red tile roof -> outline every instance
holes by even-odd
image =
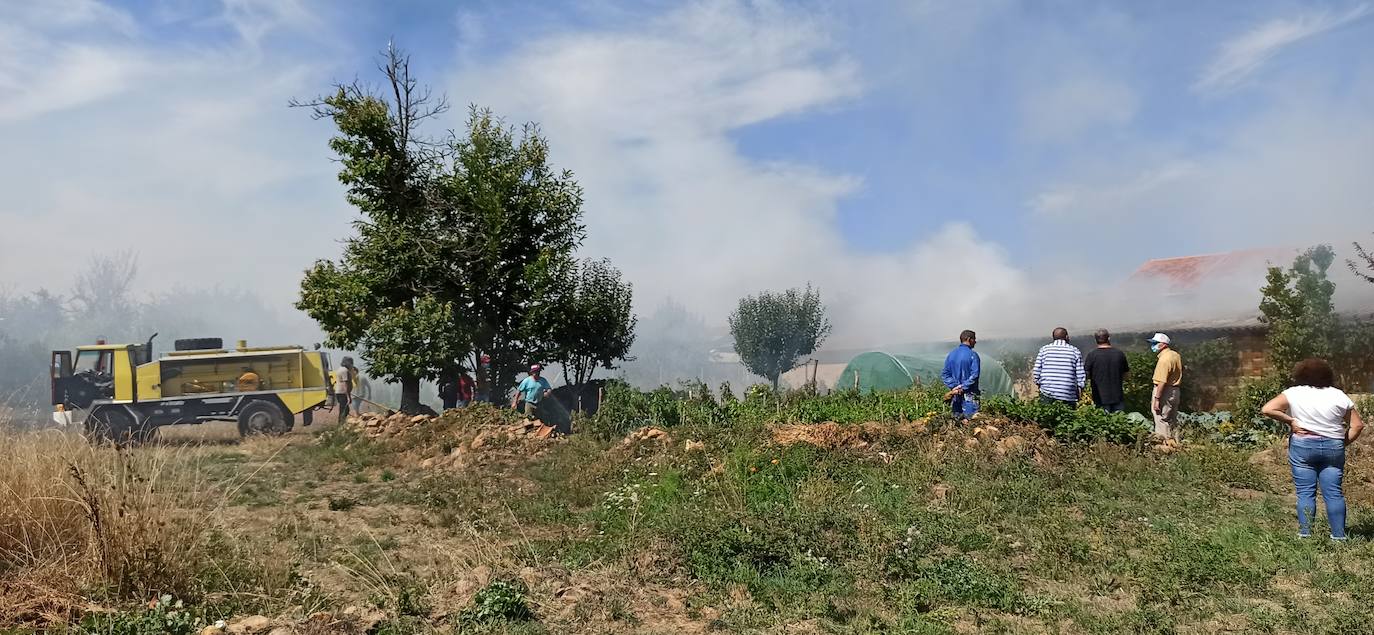
[[[1269,248],[1260,248],[1215,254],[1146,260],[1131,276],[1131,281],[1160,280],[1167,282],[1171,288],[1182,291],[1192,289],[1208,278],[1230,275],[1243,275],[1252,273],[1260,278],[1270,264],[1287,265],[1297,253],[1295,249]]]

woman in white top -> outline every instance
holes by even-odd
[[[1293,370],[1294,385],[1264,405],[1263,414],[1289,426],[1292,432],[1289,445],[1289,458],[1297,496],[1297,511],[1300,537],[1310,537],[1311,521],[1316,509],[1316,488],[1320,485],[1333,540],[1346,540],[1345,526],[1346,506],[1342,488],[1345,448],[1362,434],[1363,422],[1352,400],[1334,385],[1334,372],[1326,361],[1313,358],[1298,363]]]

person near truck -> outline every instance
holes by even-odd
[[[1086,374],[1091,384],[1091,397],[1096,406],[1109,413],[1124,412],[1124,379],[1130,370],[1126,354],[1110,344],[1110,334],[1107,329],[1098,329],[1094,335],[1097,347],[1086,355],[1084,365]]]
[[[973,350],[977,340],[975,332],[971,330],[963,330],[959,336],[960,344],[947,355],[941,374],[942,381],[951,392],[951,412],[958,419],[968,419],[969,411],[977,408],[966,408],[967,402],[972,401],[975,405],[979,394],[980,364],[980,356]]]
[[[1180,387],[1183,371],[1183,365],[1180,354],[1171,348],[1171,339],[1165,333],[1157,333],[1148,340],[1151,344],[1151,350],[1159,356],[1152,379],[1153,385],[1151,407],[1154,419],[1154,434],[1165,439],[1176,438],[1178,411],[1180,400]]]
[[[365,400],[371,400],[372,398],[370,383],[367,377],[361,373],[357,373],[355,378],[356,384],[353,388],[352,411],[355,415],[363,412],[363,405]]]
[[[334,390],[338,412],[338,424],[345,423],[350,410],[353,388],[355,384],[358,372],[354,366],[352,358],[345,355],[341,362],[341,367],[336,373]]]
[[[524,400],[524,412],[527,418],[536,420],[538,413],[538,405],[543,398],[551,395],[551,386],[547,380],[542,377],[542,365],[535,364],[530,367],[529,374],[517,387],[516,393],[511,402],[512,409],[516,409],[519,402]]]
[[[1039,350],[1034,364],[1033,379],[1039,390],[1041,401],[1047,403],[1061,403],[1073,406],[1077,404],[1086,381],[1082,351],[1070,343],[1068,331],[1061,326],[1052,330],[1052,342],[1044,346]]]
[[[1316,493],[1319,486],[1326,508],[1331,540],[1346,541],[1346,503],[1343,492],[1343,475],[1347,447],[1361,436],[1364,424],[1358,409],[1350,397],[1334,385],[1334,373],[1329,363],[1321,359],[1311,358],[1298,363],[1292,371],[1293,385],[1262,406],[1263,414],[1290,427],[1291,432],[1288,455],[1297,498],[1297,515],[1300,538],[1310,538],[1316,507]]]

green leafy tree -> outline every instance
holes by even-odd
[[[1310,357],[1331,358],[1335,351],[1339,325],[1332,300],[1335,286],[1327,277],[1327,272],[1334,259],[1334,252],[1329,245],[1320,245],[1309,249],[1298,256],[1287,270],[1276,266],[1269,267],[1260,303],[1261,321],[1269,326],[1268,341],[1272,363],[1277,372],[1285,372],[1300,360]]]
[[[329,143],[340,163],[339,179],[347,189],[347,199],[362,215],[352,224],[357,234],[346,240],[343,256],[338,262],[320,261],[305,273],[297,306],[320,324],[330,347],[357,350],[371,375],[402,384],[401,409],[410,412],[420,410],[419,389],[421,380],[436,377],[445,361],[466,348],[465,333],[448,328],[455,313],[451,291],[444,286],[448,266],[462,246],[445,227],[451,214],[435,201],[443,157],[433,142],[419,135],[420,124],[446,110],[445,100],[432,98],[410,74],[408,57],[389,46],[379,67],[386,80],[385,92],[374,92],[359,83],[337,86],[333,94],[298,105],[311,107],[317,118],[329,118],[339,130]]]
[[[614,369],[617,361],[626,360],[634,342],[637,319],[632,312],[633,289],[631,284],[622,279],[621,272],[604,259],[598,260],[588,259],[575,266],[570,265],[567,272],[557,279],[564,282],[559,302],[550,303],[551,311],[543,318],[551,323],[548,329],[556,351],[554,359],[562,365],[566,379],[577,385],[588,382],[597,368]]]
[[[519,135],[486,110],[472,108],[464,135],[451,137],[447,150],[452,162],[439,187],[445,208],[445,228],[458,245],[442,275],[455,308],[453,329],[472,341],[470,365],[484,354],[491,355],[491,374],[478,376],[479,388],[495,396],[506,394],[529,363],[556,360],[560,351],[548,317],[558,313],[562,294],[567,290],[570,256],[586,236],[582,218],[582,191],[569,171],[556,171],[548,164],[549,146],[534,124],[526,124]]]
[[[818,291],[809,285],[803,290],[794,288],[777,294],[767,292],[741,299],[737,308],[729,317],[729,325],[737,353],[748,370],[769,380],[776,392],[781,374],[796,367],[801,357],[813,353],[831,332],[831,326]]]

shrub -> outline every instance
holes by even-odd
[[[1247,428],[1273,429],[1272,421],[1261,414],[1261,409],[1264,404],[1287,388],[1287,382],[1275,372],[1264,376],[1245,380],[1237,390],[1234,406],[1232,410],[1232,419],[1238,427]]]
[[[1130,370],[1123,380],[1123,391],[1125,399],[1125,408],[1127,412],[1136,412],[1150,416],[1153,385],[1152,378],[1157,359],[1156,355],[1147,351],[1128,351],[1126,354]]]
[[[1004,416],[1014,421],[1039,425],[1057,438],[1068,441],[1083,442],[1102,440],[1118,443],[1130,443],[1149,430],[1140,420],[1125,413],[1108,413],[1090,405],[1082,405],[1076,408],[1063,403],[1046,403],[1036,399],[1019,399],[1004,397],[993,397],[984,401],[983,410],[990,414]]]
[[[497,579],[492,581],[475,595],[471,606],[463,610],[459,617],[460,622],[467,624],[486,624],[496,622],[514,622],[531,620],[535,617],[526,600],[527,589],[522,581],[515,579]]]

